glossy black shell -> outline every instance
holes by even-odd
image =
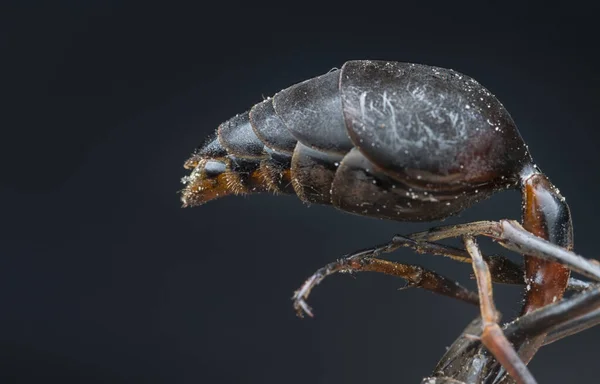
[[[196,152],[191,159],[214,159],[217,152],[229,164],[245,160],[245,170],[258,169],[276,157],[278,170],[290,169],[293,193],[306,202],[331,205],[348,212],[375,217],[406,221],[427,221],[444,218],[456,213],[499,190],[516,187],[519,182],[519,174],[531,161],[526,147],[510,115],[499,101],[486,89],[472,78],[452,70],[417,64],[363,60],[346,62],[342,68],[292,86],[253,107],[250,111],[235,117],[219,126],[217,138]],[[193,204],[194,192],[191,188],[183,194]],[[274,185],[267,177],[263,174],[265,184]]]

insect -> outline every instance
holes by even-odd
[[[404,278],[408,284],[481,306],[481,317],[472,323],[443,358],[427,383],[460,382],[488,383],[514,380],[520,383],[536,382],[526,365],[543,344],[596,324],[597,288],[570,277],[570,269],[600,282],[600,266],[573,253],[573,229],[569,208],[564,198],[535,164],[509,113],[496,97],[474,79],[453,70],[417,64],[364,60],[346,62],[342,68],[289,87],[220,125],[215,136],[194,152],[184,166],[192,172],[184,179],[183,206],[196,206],[225,195],[267,192],[292,194],[308,203],[331,205],[348,213],[399,221],[423,222],[447,218],[500,191],[518,188],[522,192],[523,210],[522,224],[512,220],[477,222],[438,228],[405,236],[396,236],[388,243],[351,254],[318,270],[294,295],[294,305],[299,315],[313,313],[306,301],[312,289],[326,276],[338,272],[376,271]],[[472,264],[478,284],[478,295],[434,272],[418,266],[386,261],[378,256],[401,247],[407,247]],[[519,320],[501,328],[493,302],[491,281],[526,285],[525,301]],[[485,257],[480,252],[474,237],[484,235],[492,238],[507,248],[525,255],[524,268],[501,257]],[[464,249],[442,245],[437,241],[451,237],[461,237],[465,245]],[[582,292],[569,299],[561,300],[568,287]]]

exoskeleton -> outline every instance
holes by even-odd
[[[295,294],[294,303],[298,312],[312,314],[305,301],[311,289],[325,276],[338,271],[376,271],[404,277],[410,284],[480,305],[482,316],[477,324],[481,341],[465,341],[439,364],[431,382],[496,382],[509,379],[498,362],[520,383],[535,382],[525,365],[545,342],[554,328],[539,326],[539,310],[560,303],[568,284],[577,287],[577,281],[568,278],[570,269],[600,281],[600,267],[572,253],[572,228],[570,212],[564,198],[536,166],[510,115],[496,97],[474,79],[453,70],[417,64],[365,60],[346,62],[343,67],[285,89],[220,125],[214,138],[198,149],[184,165],[192,173],[182,180],[186,185],[182,195],[183,206],[195,206],[225,195],[265,192],[293,194],[305,202],[331,205],[348,213],[400,221],[430,221],[446,218],[501,190],[521,189],[523,198],[523,226],[511,220],[471,223],[396,237],[389,243],[350,255],[317,271]],[[478,282],[479,296],[448,279],[424,268],[381,260],[378,255],[406,245],[421,251],[448,256],[473,264]],[[535,330],[509,343],[497,323],[489,282],[493,280],[528,285],[521,321],[536,324]],[[525,255],[525,268],[505,260],[481,255],[473,236],[490,236],[506,247]],[[455,236],[463,237],[466,249],[453,248],[435,243],[441,239]],[[570,310],[562,308],[566,318],[551,324],[564,326]],[[595,307],[590,303],[585,309],[591,313]]]
[[[183,194],[184,205],[196,205],[226,194],[269,191],[295,194],[306,203],[329,204],[351,213],[403,221],[429,221],[450,216],[499,190],[517,187],[522,172],[531,172],[531,158],[509,114],[493,95],[473,79],[454,71],[421,65],[371,61],[352,61],[337,70],[290,87],[220,125],[215,139],[197,151],[185,165],[193,170]]]

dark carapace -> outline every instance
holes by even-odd
[[[536,243],[538,248],[526,248],[532,242],[525,237],[532,234],[568,250],[572,249],[572,226],[569,208],[558,191],[533,163],[527,148],[507,110],[489,91],[472,78],[452,70],[417,64],[363,60],[346,62],[342,68],[289,87],[220,125],[215,136],[195,152],[184,166],[193,172],[183,179],[185,186],[182,195],[183,206],[196,206],[221,196],[265,192],[293,194],[306,203],[327,204],[353,214],[402,221],[430,221],[448,218],[500,190],[520,189],[523,197],[523,221],[521,237],[511,239],[516,249],[531,249],[538,256],[525,255],[524,281],[528,287],[522,314],[530,313],[562,298],[569,278],[569,269],[551,259],[544,258],[544,244]],[[349,259],[347,264],[336,263],[312,276],[296,296],[296,306],[306,311],[304,300],[315,283],[333,271],[351,267],[360,270],[400,271],[382,261],[364,258],[358,252],[358,259]],[[502,362],[522,383],[533,380],[520,361],[527,363],[544,341],[545,333],[514,347],[519,350],[518,364]],[[408,267],[404,271],[413,271],[418,278],[412,283],[449,295],[462,295],[438,275],[429,273],[425,282],[423,269]],[[500,239],[499,226],[475,224],[472,228],[482,228]],[[470,232],[463,232],[472,257],[478,253]],[[484,264],[478,263],[480,295],[486,278]],[[465,356],[463,364],[483,373],[485,369],[475,367],[476,361]],[[461,372],[444,373],[445,377],[460,380],[468,380]],[[500,338],[493,338],[486,346],[500,347]],[[511,347],[505,345],[496,351],[509,352]],[[493,320],[493,311],[488,307],[487,315]],[[419,239],[407,239],[415,244]],[[445,230],[451,234],[457,230]]]
[[[340,69],[290,87],[220,125],[214,138],[194,153],[185,166],[193,172],[183,180],[186,184],[182,199],[185,206],[194,206],[224,195],[267,191],[294,194],[307,203],[328,204],[351,213],[402,221],[427,221],[444,218],[461,211],[498,190],[517,187],[521,171],[532,161],[508,111],[490,92],[473,79],[455,71],[422,65],[374,61],[350,61]]]

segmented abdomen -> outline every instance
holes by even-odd
[[[515,186],[514,172],[529,156],[525,148],[515,151],[522,141],[510,117],[494,96],[472,79],[453,71],[421,65],[370,61],[353,61],[345,64],[343,68],[292,86],[220,125],[214,138],[195,152],[185,165],[192,173],[186,179],[182,199],[185,206],[194,206],[223,195],[266,192],[294,194],[307,203],[330,204],[347,212],[388,219],[417,221],[444,218],[489,195],[496,190]]]

